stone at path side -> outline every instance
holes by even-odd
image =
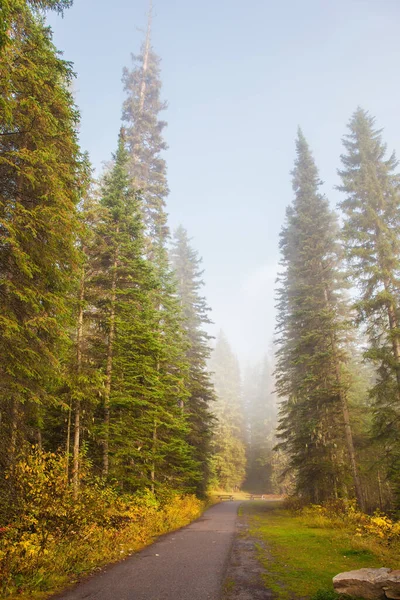
[[[374,569],[372,568],[365,568],[338,574],[333,579],[333,585],[336,592],[360,598],[364,598],[368,600],[383,600],[387,599],[394,600],[400,600],[400,570],[393,571],[387,568]]]

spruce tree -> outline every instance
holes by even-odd
[[[103,210],[102,217],[96,228],[94,244],[97,250],[92,257],[90,268],[92,276],[88,283],[92,291],[92,301],[96,307],[93,314],[95,325],[100,334],[97,339],[97,363],[104,375],[102,422],[100,429],[100,436],[102,449],[102,471],[104,476],[110,475],[110,455],[114,456],[113,444],[120,438],[116,431],[111,431],[114,426],[114,418],[120,416],[121,408],[114,398],[120,393],[124,394],[129,380],[129,374],[121,387],[119,379],[124,374],[117,369],[116,361],[124,361],[124,352],[117,352],[121,343],[123,350],[130,352],[130,348],[124,340],[128,336],[138,356],[133,366],[139,368],[142,348],[135,338],[142,320],[145,319],[145,330],[151,330],[151,316],[146,309],[146,299],[155,283],[151,283],[151,273],[143,258],[144,246],[141,217],[139,213],[139,201],[127,172],[128,155],[125,146],[123,133],[121,130],[117,151],[114,157],[112,169],[104,178],[101,193],[100,205]],[[122,426],[122,438],[129,444],[127,437],[127,415],[124,415]],[[127,413],[131,408],[131,395],[127,393]],[[140,387],[140,396],[148,392]],[[114,474],[114,463],[111,470]]]
[[[279,446],[289,454],[291,467],[296,470],[298,491],[315,503],[331,497],[345,494],[347,463],[350,459],[357,499],[362,507],[363,501],[355,456],[347,401],[348,385],[344,371],[347,360],[344,342],[344,334],[348,328],[343,292],[344,285],[340,265],[340,249],[336,240],[338,233],[337,220],[327,201],[318,191],[320,183],[317,169],[305,138],[299,129],[296,145],[297,156],[293,173],[294,203],[288,208],[286,224],[281,234],[281,247],[283,272],[280,277],[278,310],[277,391],[282,400],[280,411],[279,437],[281,441]],[[343,443],[345,437],[347,449]]]
[[[59,13],[63,13],[64,9],[69,8],[72,4],[72,0],[2,0],[2,4],[0,6],[0,52],[4,45],[12,40],[12,29],[14,20],[20,15],[27,12],[30,7],[35,10],[54,10]]]
[[[202,280],[201,260],[196,251],[191,248],[190,243],[186,230],[181,226],[175,231],[171,253],[171,263],[177,283],[177,291],[182,310],[183,324],[189,344],[186,351],[186,358],[189,364],[188,387],[189,396],[186,405],[186,410],[189,416],[190,432],[188,440],[194,450],[194,455],[201,466],[201,478],[198,483],[197,492],[204,495],[207,489],[209,477],[209,465],[212,422],[211,406],[214,399],[213,388],[207,366],[207,362],[210,356],[210,337],[203,328],[210,323],[209,310],[205,298],[201,296],[200,291],[204,284]]]
[[[210,360],[210,368],[212,372],[216,398],[213,409],[216,420],[213,438],[213,455],[212,464],[217,485],[223,489],[230,490],[240,487],[245,479],[246,465],[245,434],[245,421],[243,413],[241,382],[240,370],[238,362],[230,347],[225,335],[221,332],[217,340],[216,346]]]
[[[159,119],[159,113],[167,107],[160,99],[161,88],[159,60],[151,46],[151,33],[152,7],[150,2],[149,18],[146,38],[139,56],[132,56],[134,65],[131,71],[124,69],[123,80],[127,96],[123,106],[123,121],[125,125],[128,152],[129,156],[128,171],[135,187],[141,191],[142,202],[141,206],[145,226],[146,248],[145,254],[155,269],[158,283],[153,292],[153,305],[158,314],[155,326],[159,336],[159,346],[161,353],[157,364],[160,382],[165,386],[165,397],[169,399],[171,408],[177,405],[182,410],[189,393],[187,388],[189,373],[189,366],[185,355],[188,342],[182,323],[181,306],[176,294],[176,288],[169,263],[166,244],[169,235],[165,205],[168,189],[165,160],[161,154],[167,147],[161,134],[166,123]],[[161,449],[167,440],[163,440],[158,417],[153,424],[153,435],[154,449]],[[157,479],[155,462],[151,474],[153,488]],[[165,479],[165,472],[158,470],[161,477]],[[193,477],[200,477],[199,473]]]
[[[378,379],[371,392],[375,402],[375,432],[383,440],[391,460],[389,472],[393,477],[400,498],[400,483],[397,476],[400,459],[400,329],[399,325],[400,311],[399,299],[400,245],[400,177],[397,171],[398,164],[394,154],[386,158],[386,147],[382,140],[381,131],[375,128],[375,119],[359,107],[350,120],[348,134],[342,139],[346,152],[341,158],[343,167],[339,172],[343,182],[339,188],[347,197],[339,204],[345,216],[343,236],[352,278],[359,292],[356,306],[360,323],[365,327],[369,341],[369,348],[365,356],[376,364],[378,371]]]
[[[112,169],[104,178],[100,203],[104,211],[101,221],[96,228],[94,244],[97,250],[90,264],[92,275],[88,285],[96,308],[93,313],[94,326],[99,332],[95,359],[104,376],[103,403],[102,411],[97,412],[98,436],[102,450],[101,460],[103,476],[115,478],[124,490],[136,490],[148,487],[155,491],[166,484],[182,491],[190,485],[196,465],[186,438],[188,431],[187,420],[181,404],[186,398],[184,361],[173,353],[179,345],[179,334],[171,317],[173,313],[167,305],[155,306],[154,299],[162,285],[156,269],[145,258],[145,242],[139,196],[134,190],[127,168],[129,157],[122,132]],[[100,464],[100,454],[92,444],[91,453],[96,463]],[[169,338],[174,335],[174,345],[169,345]]]
[[[64,363],[65,383],[63,390],[67,398],[64,403],[68,408],[70,414],[67,421],[66,448],[68,455],[72,453],[72,479],[75,496],[77,496],[79,489],[80,459],[81,446],[90,433],[92,420],[104,382],[104,378],[95,360],[96,354],[95,348],[99,341],[99,334],[93,326],[96,320],[94,316],[96,301],[96,288],[90,285],[94,275],[95,258],[98,253],[96,231],[105,213],[105,208],[100,205],[93,185],[80,207],[79,216],[81,224],[79,239],[79,247],[81,254],[80,270],[77,284],[74,290],[74,325],[71,335],[71,341],[67,359]]]
[[[162,155],[167,146],[161,134],[167,123],[159,118],[159,114],[166,109],[166,103],[161,100],[160,59],[155,53],[151,44],[152,6],[150,1],[147,34],[139,55],[132,55],[133,66],[131,70],[125,68],[123,74],[124,88],[127,96],[123,105],[123,120],[126,130],[127,145],[129,152],[129,173],[137,189],[141,190],[143,201],[142,207],[149,248],[148,252],[150,257],[154,258],[151,246],[163,244],[168,236],[167,217],[165,210],[166,200],[169,193],[166,170],[166,162]]]
[[[0,351],[2,358],[0,368],[1,387],[2,437],[8,449],[7,456],[12,462],[18,444],[21,449],[25,437],[36,443],[40,405],[49,403],[60,374],[60,361],[70,322],[70,291],[77,273],[78,255],[76,244],[78,225],[76,206],[85,189],[87,177],[85,162],[79,151],[76,132],[79,119],[69,88],[73,76],[70,64],[60,58],[51,40],[51,32],[25,1],[6,4],[8,12],[7,40],[0,54],[0,181],[1,185],[0,208]],[[32,7],[61,7],[69,3],[31,2]]]

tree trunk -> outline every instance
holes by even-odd
[[[396,363],[396,377],[398,388],[398,394],[400,400],[400,340],[398,334],[395,334],[391,340],[393,353]],[[391,333],[398,329],[398,322],[395,307],[391,301],[387,307],[387,311],[389,323],[389,326]],[[386,278],[384,281],[384,288],[387,293],[391,294],[389,281]]]
[[[154,420],[153,433],[153,460],[151,472],[151,490],[153,494],[155,491],[155,460],[154,455],[156,451],[157,437],[157,424],[156,420]]]
[[[114,255],[111,291],[111,298],[109,328],[109,333],[107,349],[106,379],[105,384],[104,411],[104,429],[103,452],[103,476],[106,477],[109,472],[109,435],[110,413],[110,399],[112,378],[113,356],[113,350],[115,334],[115,314],[116,292],[118,257],[118,245],[114,254]],[[116,229],[116,234],[119,235],[119,225]]]
[[[344,425],[346,444],[350,462],[357,502],[361,510],[365,513],[365,504],[358,469],[355,452],[350,419],[347,396],[343,388],[342,381],[342,376],[340,366],[340,362],[337,353],[335,336],[331,332],[331,343],[335,366],[335,374],[339,392],[339,396],[342,410]],[[324,292],[326,305],[330,309],[330,305],[328,292],[325,288]]]
[[[140,101],[139,105],[140,109],[140,114],[142,113],[144,106],[146,87],[146,75],[148,68],[149,57],[151,36],[152,16],[152,0],[150,0],[149,7],[147,32],[145,46],[145,50],[143,60],[143,68],[141,85],[140,92]]]
[[[11,427],[10,444],[9,461],[12,469],[14,469],[15,463],[16,461],[17,443],[18,423],[19,419],[18,402],[14,397],[11,401]]]
[[[66,441],[66,479],[68,484],[69,478],[69,470],[70,454],[70,450],[71,428],[71,423],[72,409],[71,402],[68,408],[67,436]]]
[[[383,511],[383,503],[382,488],[381,481],[380,470],[378,469],[377,477],[378,485],[379,503],[380,510]]]
[[[81,404],[79,399],[75,399],[74,439],[73,450],[73,490],[74,498],[77,499],[79,488],[79,462],[80,440],[80,420]],[[83,267],[82,271],[79,296],[79,308],[77,324],[77,372],[78,378],[81,373],[82,367],[82,351],[83,329],[84,298],[85,292],[85,271]]]
[[[393,353],[396,364],[396,369],[397,393],[400,402],[400,342],[399,335],[395,334],[391,340]],[[396,312],[396,308],[391,301],[387,306],[387,311],[389,323],[389,326],[391,333],[398,328],[398,322]],[[383,280],[384,289],[386,293],[391,294],[391,278],[384,275]],[[384,258],[381,254],[378,253],[378,262],[380,270],[384,272],[387,271]],[[376,241],[378,247],[381,236],[381,232],[378,224],[375,229]],[[392,278],[393,276],[393,270],[392,272]]]
[[[152,0],[150,0],[149,7],[148,22],[143,61],[142,78],[140,87],[139,98],[139,113],[141,116],[143,112],[146,94],[146,75],[148,68],[150,48],[151,38],[152,14]],[[132,161],[133,165],[136,165],[138,158],[138,141],[134,145],[132,155]],[[143,182],[140,182],[139,188],[143,186]]]
[[[348,404],[347,397],[341,386],[341,378],[340,367],[337,362],[335,367],[337,380],[340,392],[340,398],[344,422],[346,443],[349,456],[357,500],[359,506],[362,512],[365,512],[365,503],[362,491],[362,488],[357,465],[354,446]]]

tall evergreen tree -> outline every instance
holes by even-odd
[[[237,359],[233,353],[224,334],[221,332],[217,340],[216,346],[210,360],[210,370],[212,371],[216,397],[214,405],[214,414],[216,418],[213,440],[213,467],[217,485],[224,489],[230,490],[241,486],[244,480],[246,467],[245,434],[245,422],[243,410],[240,369]]]
[[[167,217],[165,210],[166,200],[169,193],[166,170],[166,163],[162,153],[167,147],[162,135],[166,122],[159,119],[159,114],[166,109],[166,103],[161,100],[160,59],[155,53],[151,44],[152,4],[150,0],[147,34],[139,55],[132,55],[133,66],[132,70],[125,68],[123,74],[124,89],[127,95],[123,105],[123,120],[126,130],[127,143],[129,151],[129,173],[136,187],[141,190],[143,201],[143,208],[144,219],[149,245],[149,255],[153,258],[152,246],[163,244],[168,236]]]
[[[400,296],[400,177],[397,171],[398,164],[394,154],[386,159],[386,147],[382,140],[381,131],[375,129],[375,120],[364,109],[358,108],[350,120],[348,134],[342,139],[346,152],[341,158],[343,167],[339,172],[343,184],[338,188],[347,195],[340,205],[345,217],[343,232],[347,257],[353,279],[359,291],[357,305],[359,320],[366,328],[370,344],[366,356],[378,366],[378,380],[371,392],[375,402],[375,419],[376,433],[385,444],[391,459],[390,471],[395,481],[400,499],[400,482],[398,475],[400,464]]]
[[[214,399],[213,388],[207,366],[207,362],[210,356],[210,337],[204,329],[205,325],[210,323],[208,306],[200,291],[204,284],[202,280],[201,260],[196,251],[191,248],[190,243],[186,230],[181,226],[175,231],[171,253],[171,264],[176,278],[178,295],[182,310],[183,324],[189,344],[186,351],[186,357],[189,364],[188,388],[189,396],[186,407],[189,417],[190,428],[189,441],[195,452],[195,457],[201,465],[202,472],[198,487],[198,493],[202,494],[206,493],[209,477],[209,467],[212,421],[211,406]]]
[[[101,334],[97,350],[98,364],[104,373],[102,420],[99,430],[102,452],[102,475],[116,477],[123,489],[153,488],[167,482],[178,489],[189,488],[196,465],[186,438],[188,430],[187,420],[181,405],[187,394],[184,384],[186,364],[178,357],[169,355],[178,348],[178,341],[171,347],[168,343],[171,328],[177,334],[171,322],[169,308],[154,306],[154,294],[160,285],[156,271],[144,257],[145,247],[140,201],[133,188],[127,169],[129,156],[121,133],[112,169],[104,180],[100,203],[105,212],[96,230],[95,243],[97,250],[91,265],[92,278],[89,284],[94,291],[93,297],[96,304],[94,315]],[[173,362],[175,369],[169,368]]]
[[[75,497],[79,490],[80,453],[84,435],[90,432],[90,421],[93,417],[104,382],[104,377],[97,364],[95,347],[103,335],[94,327],[96,307],[96,287],[90,285],[94,278],[94,269],[98,252],[96,232],[101,221],[104,217],[106,209],[99,204],[96,191],[93,186],[80,206],[81,231],[79,238],[79,246],[81,253],[80,273],[75,291],[74,314],[74,326],[72,331],[69,355],[64,367],[66,385],[64,389],[68,398],[65,403],[68,407],[69,417],[67,421],[66,450],[69,458],[72,443],[72,477]]]
[[[169,235],[165,205],[168,189],[165,160],[161,154],[167,147],[161,135],[166,123],[159,119],[159,113],[165,109],[166,105],[160,98],[161,88],[159,60],[151,46],[152,4],[150,0],[149,18],[146,38],[139,56],[132,56],[134,64],[132,70],[124,69],[123,80],[127,96],[123,106],[123,121],[125,125],[127,144],[129,155],[128,170],[135,187],[141,190],[142,202],[142,212],[145,226],[146,244],[146,256],[155,268],[158,284],[153,293],[153,304],[158,313],[157,329],[159,333],[160,347],[168,350],[158,362],[159,376],[166,384],[171,391],[171,396],[182,407],[188,395],[187,384],[189,375],[188,364],[185,357],[187,342],[182,325],[182,313],[169,263],[166,244]],[[156,420],[153,424],[153,433],[155,448],[159,443],[159,427]],[[173,393],[173,387],[180,380],[179,393]],[[156,479],[154,470],[151,478]],[[171,378],[175,377],[175,384]]]
[[[347,401],[348,383],[345,378],[344,367],[347,361],[343,336],[348,326],[346,322],[346,309],[343,299],[343,279],[340,272],[340,249],[336,240],[338,232],[337,221],[326,200],[318,191],[320,183],[316,166],[304,136],[299,129],[296,145],[297,156],[293,173],[294,203],[287,209],[287,222],[281,234],[282,265],[284,269],[280,281],[278,311],[277,391],[282,400],[280,414],[279,436],[281,440],[280,447],[287,451],[297,475],[298,491],[315,502],[345,493],[347,456],[343,441],[344,432],[358,501],[363,506],[363,501],[355,456]]]
[[[38,424],[36,407],[49,401],[49,395],[60,373],[60,358],[70,316],[69,293],[77,273],[78,259],[76,240],[78,225],[76,206],[85,188],[87,176],[84,160],[80,153],[76,133],[79,117],[68,89],[73,75],[70,64],[60,59],[51,39],[51,32],[26,2],[8,3],[7,41],[0,54],[0,186],[0,351],[2,358],[0,368],[0,391],[3,429],[1,437],[9,449],[8,457],[13,460],[18,441],[20,447],[26,435],[33,442]],[[64,2],[30,2],[33,7],[68,5]]]

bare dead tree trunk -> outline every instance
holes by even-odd
[[[73,450],[73,490],[74,498],[77,499],[79,488],[79,462],[80,440],[80,428],[81,404],[78,398],[75,401],[74,437]],[[81,373],[82,367],[82,351],[83,329],[84,304],[85,288],[85,271],[83,267],[82,271],[79,295],[79,306],[77,324],[77,345],[76,349],[77,355],[77,372],[78,378]]]
[[[152,0],[149,0],[149,6],[147,30],[145,44],[143,59],[142,76],[139,95],[139,117],[143,113],[146,95],[146,78],[149,64],[149,60],[151,41],[152,13],[153,9]],[[132,152],[132,164],[135,166],[138,160],[138,150],[139,142],[136,140],[133,145]],[[136,184],[143,189],[144,181],[138,181],[138,175],[135,171],[133,174]]]
[[[106,378],[105,385],[104,410],[104,428],[103,451],[103,476],[106,477],[109,472],[109,436],[110,414],[110,399],[112,378],[113,356],[115,333],[115,314],[116,292],[118,257],[118,247],[116,247],[114,255],[113,268],[112,283],[111,287],[109,332],[107,350]],[[117,226],[116,230],[117,236],[119,232],[119,226]]]
[[[145,97],[146,89],[146,76],[148,68],[149,61],[149,57],[151,41],[152,14],[153,11],[152,0],[150,0],[149,3],[148,21],[146,39],[145,44],[145,48],[143,60],[143,65],[142,78],[140,92],[139,101],[140,113],[142,113],[144,106]]]

